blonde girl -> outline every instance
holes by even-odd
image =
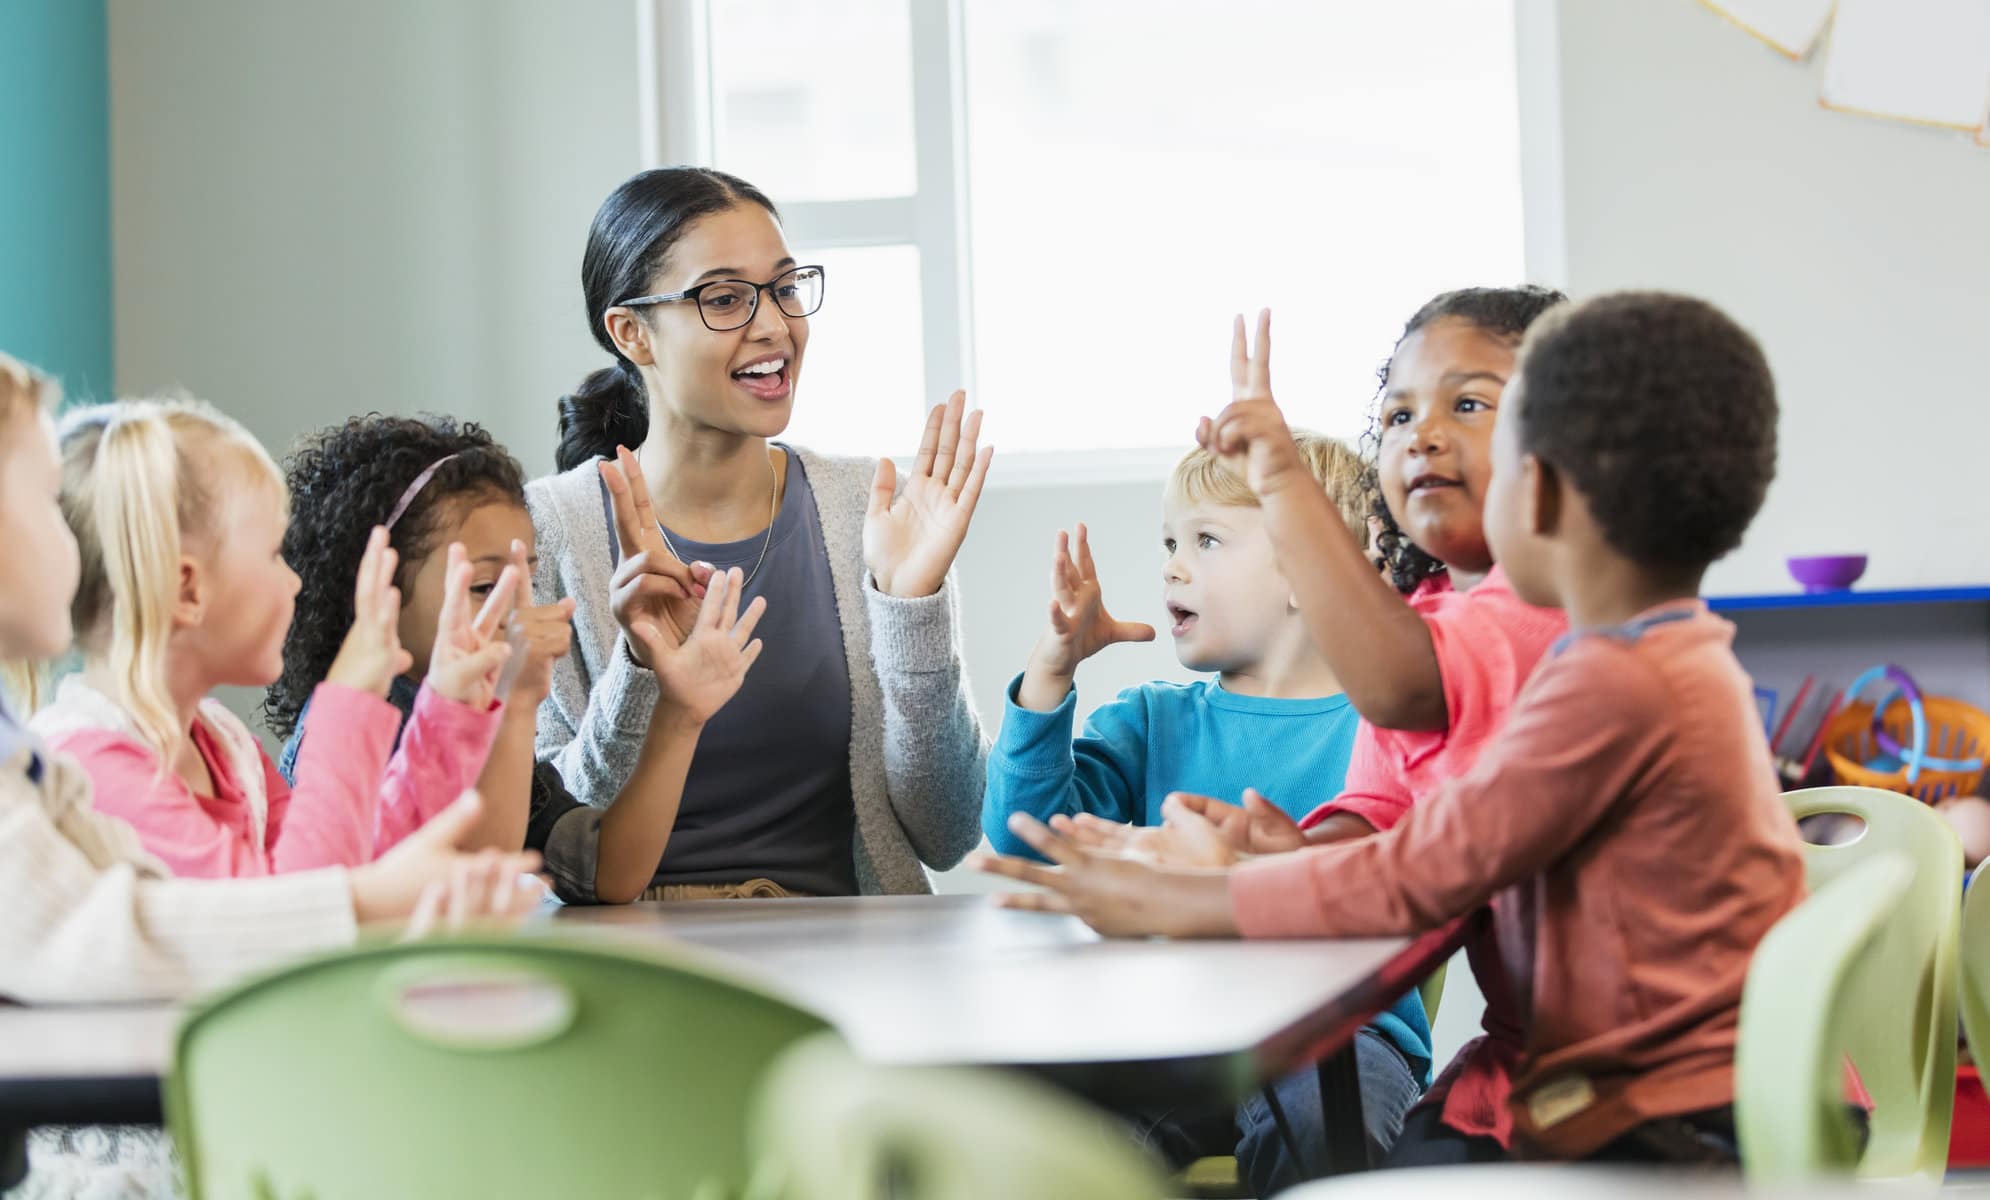
[[[473,619],[465,568],[452,571],[428,678],[407,744],[393,753],[401,714],[384,699],[390,681],[410,664],[398,640],[394,554],[376,529],[355,583],[355,620],[311,711],[313,736],[292,791],[248,728],[211,695],[218,686],[265,687],[277,677],[299,583],[279,553],[289,514],[284,480],[264,450],[240,425],[207,405],[188,400],[126,402],[77,410],[61,422],[63,513],[81,551],[81,578],[71,611],[85,661],[31,724],[54,748],[74,755],[91,777],[101,810],[131,823],[148,850],[179,875],[217,879],[369,862],[449,804],[476,779],[498,725],[497,672],[510,651],[499,632],[519,580],[513,571]]]

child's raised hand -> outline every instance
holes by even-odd
[[[568,597],[550,605],[518,607],[512,618],[520,634],[514,653],[523,653],[524,661],[518,668],[506,701],[512,711],[534,708],[550,693],[553,664],[570,651],[572,636],[571,618],[575,608],[575,599]],[[522,580],[529,578],[530,570],[527,549],[523,542],[514,540],[512,544],[512,563]]]
[[[602,462],[597,465],[609,493],[620,558],[611,581],[611,609],[622,629],[631,655],[641,667],[653,667],[646,642],[635,635],[635,625],[646,623],[664,635],[669,645],[679,645],[688,637],[699,619],[700,602],[713,571],[705,564],[684,564],[671,552],[662,535],[639,462],[626,447],[618,446],[616,463]]]
[[[1273,399],[1270,381],[1270,310],[1260,310],[1255,354],[1247,341],[1243,316],[1234,318],[1231,360],[1233,400],[1215,419],[1203,418],[1197,428],[1197,442],[1261,496],[1267,496],[1295,480],[1314,482],[1300,457],[1285,418]]]
[[[401,601],[399,589],[393,583],[399,556],[388,544],[388,530],[378,525],[371,531],[355,582],[354,620],[327,674],[326,681],[385,697],[393,680],[412,666],[412,656],[402,647],[398,635]]]
[[[437,632],[426,682],[441,696],[478,709],[487,709],[497,699],[500,672],[512,652],[506,634],[523,576],[517,565],[507,565],[480,609],[474,613],[469,587],[473,569],[460,542],[449,545],[443,602],[438,618]]]
[[[738,601],[745,584],[739,567],[711,575],[695,623],[688,634],[679,641],[647,621],[639,621],[631,634],[640,640],[661,688],[657,714],[668,714],[688,726],[703,726],[738,690],[764,645],[750,635],[767,608],[764,596],[755,598],[742,616]]]
[[[1047,675],[1069,679],[1081,662],[1107,646],[1122,642],[1149,642],[1157,636],[1151,624],[1115,620],[1103,605],[1102,590],[1088,543],[1088,529],[1081,522],[1077,527],[1074,558],[1072,540],[1062,530],[1058,533],[1051,575],[1053,596],[1049,611],[1050,623],[1033,656],[1031,667]]]

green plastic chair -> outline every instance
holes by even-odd
[[[1960,944],[1960,1005],[1963,1027],[1974,1059],[1979,1069],[1979,1081],[1990,1091],[1990,881],[1980,864],[1973,874],[1962,905]]]
[[[1890,913],[1869,965],[1857,971],[1849,982],[1844,1019],[1850,1027],[1849,1056],[1873,1102],[1869,1143],[1857,1169],[1860,1177],[1918,1177],[1939,1183],[1945,1173],[1953,1110],[1956,1057],[1960,900],[1963,874],[1961,845],[1947,823],[1930,807],[1899,793],[1859,787],[1829,787],[1789,793],[1786,798],[1796,819],[1827,813],[1850,814],[1865,823],[1863,833],[1848,844],[1805,846],[1808,882],[1815,891],[1867,860],[1891,850],[1904,853],[1913,865],[1908,891]]]
[[[1788,1184],[1829,1176],[1851,1176],[1862,1166],[1859,1141],[1845,1097],[1844,1058],[1887,1024],[1896,1042],[1905,1040],[1904,1008],[1887,1020],[1860,1010],[1861,982],[1874,976],[1884,955],[1880,943],[1908,894],[1915,867],[1906,853],[1891,850],[1865,856],[1857,865],[1838,873],[1777,923],[1762,940],[1750,964],[1743,995],[1735,1063],[1735,1112],[1744,1172],[1751,1183]]]
[[[1159,1200],[1166,1195],[1161,1177],[1110,1119],[1048,1085],[1014,1072],[968,1068],[879,1067],[859,1062],[834,1038],[811,1038],[786,1053],[767,1077],[752,1115],[751,1141],[760,1172],[753,1195],[758,1200],[1013,1200]]]
[[[834,1038],[824,1020],[688,955],[666,957],[598,939],[545,935],[380,945],[307,960],[226,991],[196,1008],[178,1029],[174,1069],[165,1086],[165,1111],[194,1200],[491,1196],[717,1199],[741,1194],[749,1178],[745,1124],[754,1092],[780,1052],[811,1034]]]

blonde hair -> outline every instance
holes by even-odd
[[[35,416],[58,409],[61,402],[61,388],[55,380],[32,366],[0,351],[0,429],[10,430],[19,415]],[[0,688],[32,712],[44,698],[44,674],[37,664],[26,662],[0,662]]]
[[[1369,490],[1365,468],[1357,452],[1339,440],[1297,428],[1292,433],[1302,461],[1340,513],[1350,532],[1365,546],[1368,536]],[[1195,503],[1257,507],[1259,500],[1244,480],[1228,470],[1214,454],[1199,447],[1185,455],[1174,468],[1167,485],[1167,494]]]
[[[107,663],[114,698],[132,719],[142,740],[170,764],[184,734],[167,685],[166,652],[179,585],[180,565],[188,540],[213,535],[228,489],[262,485],[287,504],[283,477],[265,450],[239,423],[198,400],[173,398],[123,401],[69,412],[58,428],[63,461],[62,509],[80,549],[81,579],[72,607],[73,623],[84,649]]]

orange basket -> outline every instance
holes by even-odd
[[[1912,784],[1906,767],[1887,772],[1866,765],[1883,754],[1873,731],[1875,705],[1867,702],[1848,703],[1830,722],[1825,737],[1826,754],[1839,783],[1878,788],[1907,794],[1929,804],[1956,795],[1975,793],[1984,776],[1984,758],[1990,754],[1990,715],[1956,699],[1930,696],[1922,700],[1928,727],[1927,757],[1952,762],[1976,761],[1974,770],[1940,770],[1925,764]],[[1910,705],[1903,695],[1890,701],[1880,723],[1897,743],[1912,747],[1915,739]]]

